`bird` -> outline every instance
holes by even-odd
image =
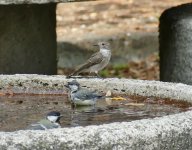
[[[64,86],[68,89],[69,89],[69,91],[68,95],[69,99],[72,104],[73,105],[75,106],[80,105],[82,106],[95,105],[97,100],[102,98],[103,97],[102,94],[98,93],[99,92],[89,90],[87,89],[83,89],[80,85],[76,80],[72,80],[74,81],[68,82],[68,84]]]
[[[46,116],[47,117],[43,119],[36,123],[32,124],[26,128],[28,129],[26,130],[44,130],[56,128],[61,128],[60,123],[59,124],[60,118],[63,116],[59,113],[61,112],[54,111],[49,112]]]
[[[101,70],[106,67],[110,60],[111,56],[111,52],[110,43],[106,42],[97,42],[99,43],[93,46],[99,46],[99,48],[100,50],[92,55],[86,62],[77,67],[74,72],[67,76],[67,78],[69,78],[75,75],[77,75],[82,72],[87,72],[92,73],[92,72],[96,74],[98,78],[99,77],[100,77],[98,73]]]

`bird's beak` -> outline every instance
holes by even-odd
[[[59,116],[60,118],[64,116],[62,115]]]
[[[100,46],[98,44],[94,44],[93,46]]]

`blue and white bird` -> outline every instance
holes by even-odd
[[[56,111],[51,111],[53,112],[49,112],[46,117],[46,118],[41,120],[38,122],[34,124],[32,124],[26,128],[28,129],[26,130],[44,130],[56,128],[60,128],[61,127],[59,122],[61,117],[63,116],[58,112]]]
[[[77,105],[95,105],[97,100],[102,98],[103,96],[99,93],[98,93],[95,91],[91,91],[87,89],[83,89],[80,85],[76,80],[74,80],[70,82],[69,81],[67,85],[65,85],[69,90],[68,96],[72,104]]]

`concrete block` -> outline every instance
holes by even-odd
[[[190,2],[189,4],[185,4],[165,10],[161,16],[160,19],[159,31],[160,31],[159,41],[160,49],[160,80],[162,81],[173,82],[181,82],[187,84],[192,84],[192,71],[191,73],[192,65],[192,60],[191,62],[192,54],[192,35],[191,37],[192,31],[192,5]]]
[[[0,20],[1,18],[0,27],[1,31],[0,32],[0,73],[3,74],[26,73],[51,74],[56,74],[56,66],[57,68],[56,56],[56,4],[48,4],[40,5],[36,4],[26,5],[0,5]],[[1,0],[0,4],[3,2]],[[6,2],[11,2],[10,0]]]

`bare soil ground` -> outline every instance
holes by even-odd
[[[140,31],[149,32],[157,32],[158,30],[159,17],[164,10],[170,7],[178,5],[185,3],[191,2],[191,0],[102,0],[100,1],[83,2],[71,3],[63,3],[58,5],[57,10],[57,30],[58,40],[75,40],[79,39],[84,36],[95,35],[95,34],[102,35],[111,35],[120,33],[131,32],[142,32]]]
[[[120,34],[124,33],[128,34],[134,32],[158,32],[159,17],[164,10],[171,7],[182,4],[192,2],[189,0],[127,0],[104,0],[100,1],[84,2],[75,3],[59,4],[57,8],[57,41],[67,41],[82,40],[84,36],[92,38],[94,36],[111,36]],[[106,77],[123,77],[139,79],[155,80],[159,80],[159,61],[158,54],[153,54],[145,59],[138,62],[131,62],[122,67],[122,66],[118,67],[110,66],[105,70],[100,73]],[[58,74],[68,74],[69,70],[58,70]]]

